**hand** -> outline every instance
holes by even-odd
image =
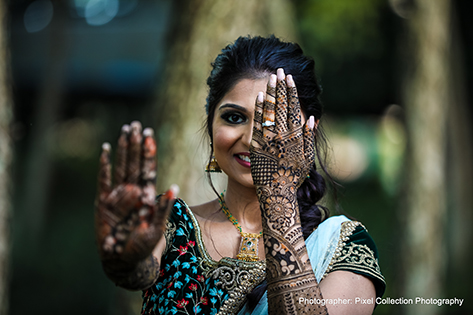
[[[141,132],[141,123],[132,121],[131,126],[124,125],[118,143],[114,172],[115,183],[112,187],[110,155],[111,148],[108,143],[104,143],[100,159],[99,181],[95,215],[95,227],[98,247],[102,261],[111,260],[123,265],[123,268],[131,267],[151,255],[154,248],[161,237],[165,228],[165,223],[177,191],[173,187],[161,197],[157,204],[155,191],[156,171],[156,145],[153,135],[153,130],[148,128]]]
[[[298,302],[299,298],[322,298],[307,252],[302,232],[296,192],[306,177],[315,162],[313,128],[315,124],[313,115],[303,127],[301,109],[294,81],[290,75],[286,77],[282,69],[278,69],[277,76],[271,75],[267,89],[266,98],[263,102],[263,93],[259,94],[256,103],[252,144],[250,148],[251,172],[260,203],[266,259],[266,267],[268,287],[268,314],[328,314],[324,305],[306,305]]]
[[[283,69],[278,69],[278,75],[271,75],[267,89],[266,98],[263,102],[263,93],[259,94],[256,103],[252,142],[250,148],[251,170],[254,183],[256,187],[269,186],[277,186],[281,188],[288,189],[295,193],[305,179],[315,162],[314,145],[314,116],[310,117],[306,124],[302,127],[301,114],[301,109],[295,85],[291,75],[285,76]]]

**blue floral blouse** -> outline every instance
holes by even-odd
[[[160,275],[156,283],[151,287],[143,292],[143,299],[142,314],[215,314],[219,313],[228,314],[235,314],[246,300],[246,295],[265,279],[265,261],[247,262],[231,258],[223,258],[218,262],[213,260],[208,254],[203,244],[199,225],[191,210],[181,199],[177,199],[167,223],[167,228],[165,233],[166,241],[166,247],[162,255]]]

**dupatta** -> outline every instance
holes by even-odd
[[[333,257],[339,242],[341,226],[343,222],[350,221],[347,217],[343,215],[329,217],[317,227],[305,241],[310,261],[315,273],[318,284],[321,281]],[[256,306],[253,312],[249,312],[247,303],[243,306],[238,315],[268,315],[268,305],[267,292],[265,292]]]

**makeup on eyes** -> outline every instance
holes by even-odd
[[[246,108],[242,106],[234,104],[223,104],[223,105],[219,107],[219,111],[221,111],[220,117],[226,122],[230,124],[239,124],[244,123],[248,121],[248,112]]]

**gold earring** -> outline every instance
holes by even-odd
[[[221,173],[222,171],[214,155],[212,155],[212,157],[205,170],[206,172]]]

